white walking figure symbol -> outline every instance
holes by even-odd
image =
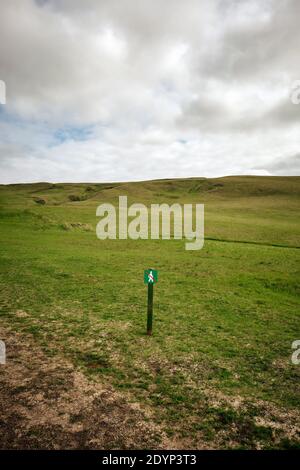
[[[149,283],[153,283],[154,282],[154,278],[152,272],[152,270],[151,270],[148,275],[148,281]]]

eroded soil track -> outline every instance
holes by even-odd
[[[257,400],[255,403],[238,396],[228,396],[208,388],[203,398],[203,413],[207,410],[229,410],[241,417],[224,425],[224,416],[220,415],[223,425],[215,427],[215,433],[208,441],[202,431],[192,438],[187,432],[184,438],[175,434],[172,438],[168,437],[164,428],[155,418],[150,410],[133,401],[124,393],[117,392],[109,385],[93,381],[60,356],[48,357],[33,340],[31,336],[15,332],[6,326],[0,326],[0,338],[5,341],[7,353],[5,365],[0,364],[0,449],[169,449],[204,449],[239,448],[241,443],[249,448],[260,449],[266,446],[263,436],[256,436],[258,430],[270,433],[268,446],[282,448],[282,439],[292,442],[299,442],[300,411],[296,410],[287,410],[278,408],[273,404]],[[254,437],[248,433],[255,432]],[[253,405],[256,410],[253,416]]]
[[[76,371],[72,365],[61,359],[47,357],[30,339],[0,326],[0,337],[5,340],[7,352],[6,365],[0,365],[0,449],[79,449],[150,448],[158,448],[161,440],[160,432],[152,424],[148,424],[149,420],[137,405],[128,403],[125,398],[106,386],[89,381],[80,371]]]

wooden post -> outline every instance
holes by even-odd
[[[147,335],[152,335],[152,331],[153,315],[153,283],[151,282],[149,283],[148,284],[148,296],[147,315]]]
[[[144,284],[148,284],[148,292],[147,313],[147,335],[152,335],[153,312],[153,295],[154,285],[158,280],[158,271],[154,269],[150,268],[151,269],[144,270]]]

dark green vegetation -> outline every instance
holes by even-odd
[[[132,400],[153,411],[152,419],[171,437],[190,446],[287,448],[297,446],[299,442],[299,388],[300,366],[291,365],[291,343],[300,337],[299,313],[300,177],[228,177],[215,179],[162,180],[142,183],[104,184],[40,184],[0,186],[1,226],[1,299],[0,322],[26,334],[30,333],[48,354],[61,354],[70,358],[94,379],[112,384]],[[119,195],[128,195],[129,202],[158,203],[205,203],[205,245],[201,251],[184,251],[184,240],[145,241],[115,240],[100,241],[96,237],[96,208],[102,201],[117,204]],[[143,270],[149,267],[159,269],[159,280],[154,293],[154,336],[145,336],[147,289],[143,282]]]

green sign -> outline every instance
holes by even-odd
[[[158,271],[153,269],[149,269],[144,271],[144,283],[147,284],[153,284],[157,282],[158,280]]]

